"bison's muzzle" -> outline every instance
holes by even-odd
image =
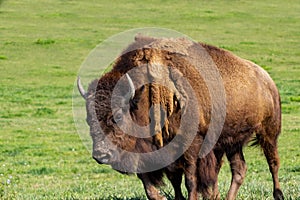
[[[93,159],[94,159],[96,160],[98,164],[109,164],[111,160],[112,156],[111,154],[105,153],[103,154],[99,154],[101,155],[95,156],[93,154]]]

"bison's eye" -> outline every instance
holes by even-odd
[[[112,120],[113,120],[113,123],[117,123],[121,121],[122,121],[123,117],[122,113],[118,112],[116,113],[115,113]]]
[[[123,116],[120,114],[116,113],[116,114],[112,116],[107,119],[107,123],[110,127],[111,126],[118,123],[119,121],[120,123],[123,119]]]

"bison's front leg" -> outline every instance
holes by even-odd
[[[161,195],[155,186],[154,186],[149,177],[149,174],[145,173],[143,174],[138,174],[138,177],[142,180],[146,194],[149,200],[167,200],[167,198]]]
[[[197,165],[198,155],[199,149],[195,146],[191,145],[191,146],[186,152],[184,155],[185,159],[185,165],[184,169],[185,179],[185,183],[188,193],[188,199],[191,200],[198,200],[198,188],[197,169]]]
[[[181,188],[182,179],[183,171],[182,169],[174,168],[170,169],[169,168],[166,170],[166,174],[172,185],[174,189],[175,195],[175,196],[174,200],[185,200],[185,199],[182,193]]]
[[[198,200],[198,192],[197,187],[198,189],[197,182],[197,170],[196,165],[192,164],[188,166],[186,166],[185,171],[185,183],[188,193],[188,199],[191,200]]]
[[[198,200],[198,178],[197,174],[198,174],[197,166],[198,156],[202,142],[201,136],[197,134],[192,143],[188,149],[184,154],[184,161],[185,165],[184,167],[185,183],[188,193],[188,199],[191,200]]]

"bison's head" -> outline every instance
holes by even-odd
[[[151,120],[150,113],[149,90],[149,85],[144,85],[139,88],[135,89],[132,81],[128,74],[122,75],[118,72],[109,72],[98,80],[96,80],[91,83],[87,92],[85,92],[78,77],[77,83],[78,89],[81,95],[86,101],[87,118],[87,122],[90,128],[90,132],[93,142],[93,157],[99,164],[108,164],[121,171],[135,170],[127,167],[136,168],[139,164],[139,154],[134,153],[145,153],[153,151],[157,149],[152,140],[150,132],[150,127]]]
[[[93,142],[93,157],[99,164],[108,164],[120,171],[133,171],[141,165],[145,165],[144,161],[140,162],[140,153],[147,153],[152,152],[158,149],[153,139],[155,123],[154,116],[155,108],[151,102],[151,84],[146,84],[139,87],[135,88],[132,80],[128,74],[123,75],[119,72],[111,71],[99,79],[91,83],[87,92],[85,92],[78,77],[77,83],[78,89],[81,95],[86,101],[87,118],[87,122],[90,128],[90,132]],[[175,95],[164,87],[160,87],[162,94],[171,93],[171,100],[166,98],[161,102],[172,104],[174,112],[172,116],[168,113],[167,108],[161,105],[156,105],[160,110],[162,115],[160,123],[163,133],[174,133],[178,129],[180,121],[180,106]],[[167,116],[171,122],[167,127],[163,126]],[[174,134],[168,137],[173,138]],[[157,161],[148,161],[152,163]],[[165,158],[159,157],[160,160]]]

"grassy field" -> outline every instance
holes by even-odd
[[[0,141],[0,199],[100,199],[129,200],[146,199],[141,182],[134,176],[124,176],[110,169],[110,167],[97,165],[81,141],[74,125],[72,111],[72,95],[74,82],[81,64],[93,48],[102,41],[113,35],[132,28],[151,27],[159,27],[177,30],[197,40],[212,44],[232,51],[241,57],[251,60],[265,68],[276,82],[282,96],[283,122],[282,134],[279,140],[279,151],[281,159],[280,180],[286,199],[300,199],[300,21],[300,2],[291,0],[283,1],[274,0],[258,1],[174,1],[166,0],[144,1],[90,1],[68,0],[0,0],[0,9]],[[272,181],[266,162],[259,149],[246,148],[246,158],[248,165],[247,177],[239,193],[238,199],[272,199]],[[224,198],[230,182],[230,173],[226,162],[219,176],[221,196]],[[161,191],[172,197],[172,188],[167,184]]]

